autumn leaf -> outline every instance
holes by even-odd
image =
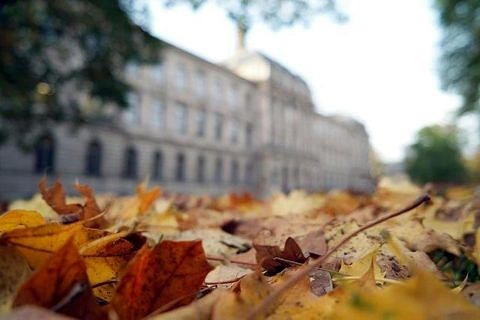
[[[16,229],[20,228],[33,227],[45,224],[46,222],[42,215],[36,211],[24,210],[12,210],[0,215],[0,234],[6,232]]]
[[[277,246],[266,245],[262,245],[254,242],[253,245],[256,251],[256,260],[264,269],[270,273],[277,273],[287,267],[292,266],[288,261],[296,262],[302,264],[307,260],[301,249],[297,243],[293,238],[289,237],[285,243],[284,249],[282,250]],[[284,261],[275,259],[276,258],[284,259],[282,260]]]
[[[0,241],[15,246],[27,259],[30,265],[34,268],[39,268],[46,262],[52,253],[58,250],[73,236],[73,242],[77,247],[84,243],[97,239],[108,234],[108,232],[102,230],[85,228],[81,222],[73,224],[66,225],[54,223],[23,229],[18,229],[5,233],[1,236]]]
[[[28,280],[21,287],[14,301],[14,306],[17,307],[24,305],[35,305],[53,310],[71,317],[86,319],[101,319],[106,317],[97,304],[90,288],[85,265],[74,244],[72,238],[66,242],[64,246],[53,255],[50,260]]]
[[[101,211],[96,202],[93,191],[89,186],[78,183],[75,184],[75,187],[80,194],[85,198],[85,204],[66,204],[66,198],[65,191],[62,185],[57,179],[49,189],[46,182],[46,177],[43,177],[39,184],[39,189],[43,198],[58,214],[66,216],[65,221],[87,220],[87,225],[92,227],[97,226],[104,222],[101,217],[92,221],[92,218],[100,215],[102,211]]]
[[[0,318],[9,311],[10,311],[13,300],[18,289],[29,276],[32,272],[26,260],[14,247],[8,246],[0,246]]]
[[[186,241],[182,242],[168,241],[163,241],[152,249],[145,247],[140,250],[129,265],[112,300],[111,304],[121,320],[128,319],[139,319],[159,309],[166,311],[190,303],[195,297],[206,276],[213,269],[206,260],[200,241]]]
[[[161,196],[161,191],[159,187],[155,187],[150,190],[147,190],[147,184],[146,182],[137,186],[136,190],[138,199],[139,199],[138,212],[141,215],[145,214],[150,208],[156,199]]]

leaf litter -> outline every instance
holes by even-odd
[[[218,197],[172,194],[158,187],[148,188],[147,182],[140,184],[131,196],[96,195],[89,186],[78,183],[74,186],[83,198],[68,198],[61,183],[56,180],[50,188],[45,178],[39,182],[40,196],[12,203],[11,210],[0,215],[0,315],[7,319],[35,318],[126,319],[447,319],[480,319],[480,206],[474,192],[465,187],[445,191],[446,197],[421,195],[421,190],[412,186],[380,185],[372,196],[359,195],[343,191],[310,194],[300,190],[259,200],[248,194],[229,194]]]

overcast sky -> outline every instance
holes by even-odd
[[[412,142],[416,131],[425,125],[448,122],[460,101],[456,96],[441,91],[437,71],[438,46],[441,34],[431,2],[426,0],[346,0],[343,7],[349,18],[348,22],[339,24],[324,16],[318,16],[309,27],[300,26],[274,31],[263,25],[256,25],[248,35],[247,48],[265,53],[305,79],[309,84],[318,111],[327,114],[344,114],[355,118],[365,123],[373,147],[385,161],[397,161],[403,158],[405,147]],[[236,35],[234,26],[215,5],[208,5],[195,13],[188,6],[179,6],[172,9],[165,9],[159,0],[150,0],[151,18],[150,29],[157,36],[213,62],[223,61],[234,52]]]

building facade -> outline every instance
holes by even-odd
[[[348,188],[360,191],[371,191],[373,184],[370,173],[368,136],[363,126],[352,119],[322,116],[316,112],[307,84],[278,63],[259,53],[242,50],[223,64],[214,64],[172,45],[166,43],[162,46],[160,63],[153,65],[128,65],[125,71],[125,76],[134,89],[128,97],[130,107],[122,112],[111,106],[102,109],[102,121],[93,122],[75,130],[62,126],[51,127],[40,138],[34,151],[26,154],[9,144],[0,147],[0,200],[30,196],[37,191],[36,185],[41,176],[60,177],[67,187],[77,180],[90,184],[99,192],[130,193],[139,181],[149,177],[150,181],[172,191],[201,194],[217,194],[246,191],[262,196],[278,191],[287,191],[297,188],[312,190],[325,190],[333,188]],[[85,108],[95,109],[92,102],[85,98]]]

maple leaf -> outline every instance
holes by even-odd
[[[69,316],[84,319],[100,319],[105,318],[105,314],[101,310],[96,302],[89,283],[85,265],[74,244],[72,238],[51,257],[47,263],[22,285],[14,301],[13,305],[16,307],[24,305],[35,305],[51,309]]]
[[[111,302],[120,319],[137,319],[145,316],[159,309],[165,311],[190,303],[195,297],[206,276],[213,269],[206,260],[200,241],[186,241],[182,242],[168,241],[162,241],[152,249],[145,247],[141,249],[130,263],[123,277]]]

